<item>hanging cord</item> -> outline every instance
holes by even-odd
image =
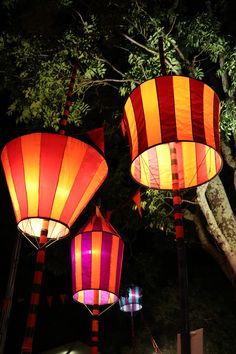
[[[68,89],[66,101],[64,111],[63,117],[61,119],[59,123],[59,134],[64,135],[65,135],[65,131],[67,124],[69,115],[69,111],[71,104],[72,106],[73,98],[73,91],[75,84],[75,80],[77,73],[78,66],[78,62],[75,62],[73,66],[72,72],[71,79]]]

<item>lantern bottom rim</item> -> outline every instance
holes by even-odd
[[[44,218],[42,217],[31,217],[21,220],[17,225],[19,230],[27,237],[40,238],[41,232],[45,227],[44,225],[46,220],[47,228],[47,238],[49,239],[56,240],[64,238],[68,236],[69,236],[70,230],[68,226],[56,220]]]
[[[86,305],[109,305],[114,303],[118,301],[118,296],[114,293],[108,290],[96,289],[82,289],[84,290],[80,290],[73,294],[73,300],[77,302],[79,302]]]

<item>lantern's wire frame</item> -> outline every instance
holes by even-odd
[[[22,230],[18,227],[19,232],[27,239],[33,247],[37,250],[40,248],[47,248],[59,240],[66,238],[69,233],[67,235],[60,237],[60,235],[59,235],[55,238],[47,238],[47,242],[43,245],[40,245],[40,241],[39,237],[35,236],[33,236],[33,229],[30,227],[32,231],[32,236],[29,232],[27,233]],[[28,223],[26,224],[31,226],[30,221],[24,220],[24,221]],[[53,228],[57,227],[56,226],[55,224]],[[46,220],[48,219],[43,219]]]
[[[26,322],[26,327],[25,334],[21,350],[21,354],[31,354],[33,349],[33,340],[36,324],[38,310],[40,298],[41,288],[42,282],[43,268],[45,261],[46,248],[51,245],[58,240],[58,238],[52,240],[47,237],[48,233],[48,229],[49,219],[43,219],[43,226],[41,230],[39,241],[38,240],[34,243],[23,231],[22,234],[37,250],[37,256],[35,269],[33,281],[33,289],[31,295],[30,302],[30,306]],[[65,135],[65,130],[67,125],[69,114],[69,109],[72,103],[73,99],[73,91],[75,83],[76,73],[77,75],[78,62],[75,62],[73,66],[70,83],[68,88],[65,107],[63,116],[59,123],[59,135]]]
[[[104,310],[99,312],[99,316],[100,316],[106,312],[108,310],[118,302],[115,302],[111,304],[104,309]],[[83,304],[92,316],[93,316],[93,312],[92,311],[89,307],[88,305],[84,304]]]

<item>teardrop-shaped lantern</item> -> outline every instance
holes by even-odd
[[[208,181],[218,174],[222,166],[222,160],[220,155],[219,134],[219,99],[214,91],[207,85],[202,82],[192,78],[180,76],[162,76],[144,82],[133,91],[125,104],[124,115],[124,122],[128,134],[131,152],[131,176],[139,183],[150,188],[172,190],[174,177],[172,173],[171,148],[175,149],[178,162],[178,189],[184,189],[197,186]]]
[[[124,244],[122,239],[112,226],[101,214],[97,207],[96,213],[91,220],[84,225],[72,241],[71,246],[72,272],[72,285],[73,299],[87,305],[105,305],[115,303],[118,299],[122,265]]]
[[[48,133],[35,133],[19,137],[7,143],[2,152],[1,158],[10,194],[18,227],[26,236],[39,237],[46,219],[48,231],[47,239],[58,239],[68,235],[70,227],[101,185],[107,176],[108,168],[104,157],[94,148],[86,143],[68,136]]]
[[[134,312],[138,311],[142,309],[142,290],[140,287],[136,286],[131,286],[127,288],[127,294],[124,296],[120,296],[119,299],[119,306],[121,311],[126,312]]]

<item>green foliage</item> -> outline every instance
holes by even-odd
[[[149,222],[148,225],[151,229],[158,230],[163,230],[167,233],[173,233],[174,229],[172,217],[173,210],[172,203],[172,196],[170,192],[163,191],[159,190],[148,189],[142,197],[142,207],[145,213],[147,221]]]

